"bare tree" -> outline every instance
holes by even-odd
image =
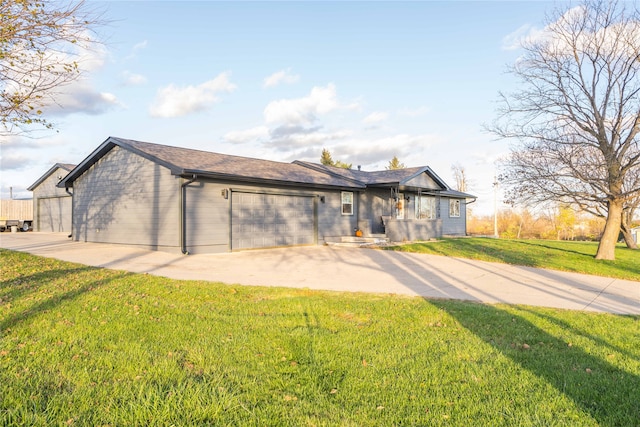
[[[637,244],[632,235],[631,229],[635,214],[640,206],[640,193],[636,196],[627,200],[623,209],[621,220],[621,232],[626,245],[631,249],[638,249]],[[636,169],[634,172],[627,175],[627,186],[632,188],[635,187],[640,187],[640,169]]]
[[[451,167],[452,172],[456,186],[456,190],[462,192],[468,192],[472,183],[467,175],[466,168],[459,163],[454,163]]]
[[[523,55],[510,70],[521,82],[522,89],[512,94],[501,94],[502,104],[501,115],[490,128],[497,135],[515,140],[510,154],[503,164],[501,179],[509,188],[507,195],[511,200],[528,203],[551,201],[574,204],[592,213],[606,215],[607,220],[596,255],[596,259],[615,259],[615,247],[621,227],[622,212],[627,202],[640,195],[640,187],[626,177],[640,169],[640,150],[638,144],[640,125],[640,15],[637,9],[625,9],[634,4],[587,0],[579,6],[553,13],[540,37],[521,41]]]
[[[43,107],[55,102],[57,91],[79,78],[81,74],[78,57],[82,50],[96,43],[94,29],[102,24],[99,14],[85,6],[84,1],[69,3],[34,0],[1,0],[0,5],[0,135],[24,133],[34,128],[29,125],[40,125],[50,129],[53,125],[43,117]]]

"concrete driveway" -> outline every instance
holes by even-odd
[[[0,247],[93,266],[151,274],[173,278],[217,281],[233,284],[303,288],[338,291],[400,294],[436,298],[460,299],[487,303],[509,303],[624,314],[640,314],[640,282],[608,278],[455,258],[377,250],[328,246],[299,247],[203,255],[184,255],[144,250],[129,246],[74,242],[61,233],[6,233],[0,233]]]

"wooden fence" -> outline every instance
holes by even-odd
[[[0,200],[0,219],[5,220],[33,220],[33,200],[13,200],[7,199],[5,200]]]

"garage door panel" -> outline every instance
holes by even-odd
[[[234,192],[232,196],[232,249],[243,249],[304,244],[313,244],[315,240],[315,225],[314,199],[310,197],[267,194],[254,194]]]
[[[38,230],[44,232],[71,232],[71,217],[72,213],[71,202],[71,197],[53,197],[51,198],[39,198],[38,203],[37,216],[38,214],[37,222]]]

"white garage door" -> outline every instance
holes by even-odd
[[[315,244],[315,231],[314,197],[232,192],[232,222],[231,233],[232,250],[296,245]]]
[[[37,223],[38,231],[45,232],[71,232],[71,211],[72,201],[71,197],[55,197],[51,198],[38,198]]]

